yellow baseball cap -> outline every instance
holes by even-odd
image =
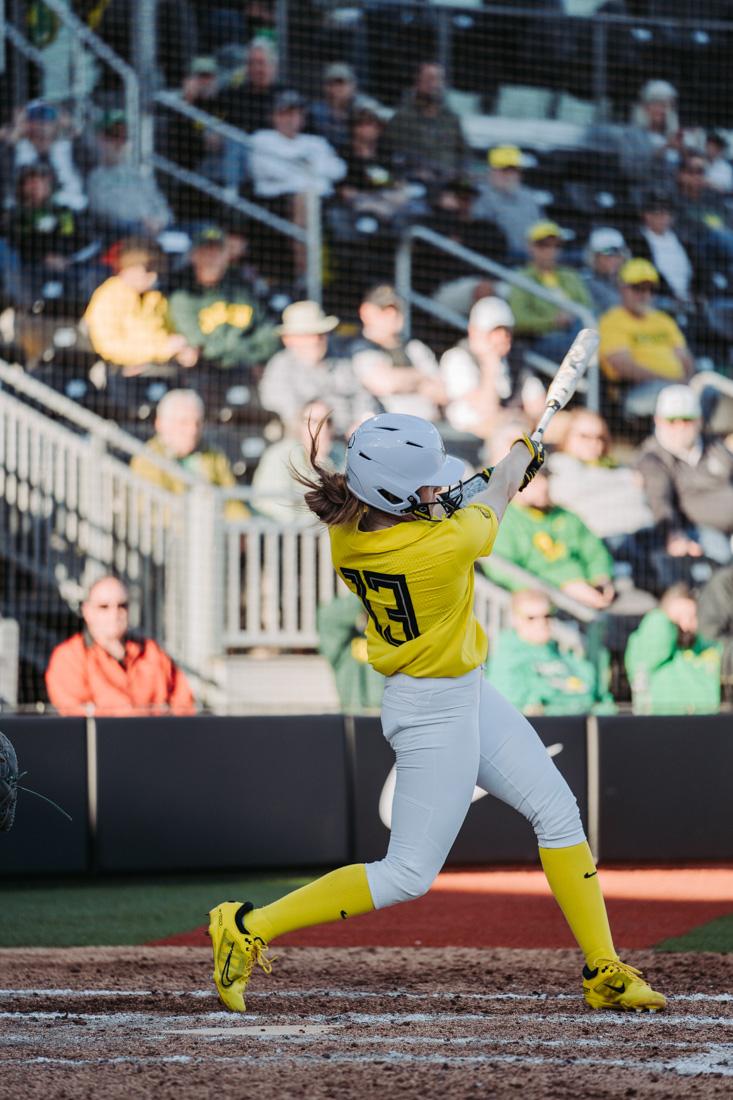
[[[637,285],[643,283],[648,283],[659,284],[659,276],[657,271],[653,264],[647,260],[642,258],[632,258],[625,263],[620,269],[618,278],[621,284],[629,286]]]
[[[490,150],[488,154],[488,163],[491,168],[498,169],[514,168],[518,169],[523,166],[523,159],[521,150],[516,146],[512,145],[496,146]]]
[[[527,241],[534,243],[550,238],[557,238],[561,240],[565,238],[564,231],[557,223],[547,220],[534,223],[527,232]]]

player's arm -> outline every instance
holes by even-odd
[[[470,502],[489,506],[500,523],[508,504],[518,491],[526,485],[544,462],[544,451],[541,445],[534,442],[526,436],[515,441],[509,452],[493,469],[487,488],[472,498]]]

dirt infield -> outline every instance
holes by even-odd
[[[0,1097],[52,1100],[88,1098],[299,1097],[315,1098],[377,1095],[381,1098],[518,1097],[527,1100],[596,1097],[730,1097],[733,1084],[733,957],[717,955],[657,955],[638,951],[630,961],[645,967],[656,985],[671,996],[666,1014],[592,1013],[580,998],[576,951],[366,948],[281,948],[272,977],[256,974],[244,1017],[222,1012],[209,983],[210,952],[193,947],[0,950]]]

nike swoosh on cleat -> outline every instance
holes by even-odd
[[[606,986],[611,990],[617,993],[621,993],[625,992],[625,985],[622,983],[617,986],[613,985],[609,982],[605,982]]]
[[[233,942],[221,972],[221,984],[226,988],[231,987],[237,979],[229,976],[229,968],[234,946]]]
[[[342,909],[340,912],[340,916],[343,920],[347,919],[348,915],[346,911]]]
[[[584,879],[588,879],[598,874],[597,870],[591,873],[584,873]]]

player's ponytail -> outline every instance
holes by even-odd
[[[318,462],[318,445],[319,435],[328,417],[324,417],[318,424],[314,433],[308,428],[311,441],[309,459],[312,474],[303,474],[290,464],[291,476],[307,490],[304,495],[307,506],[322,522],[329,526],[335,526],[353,523],[369,510],[368,506],[351,493],[344,474],[329,470]]]

